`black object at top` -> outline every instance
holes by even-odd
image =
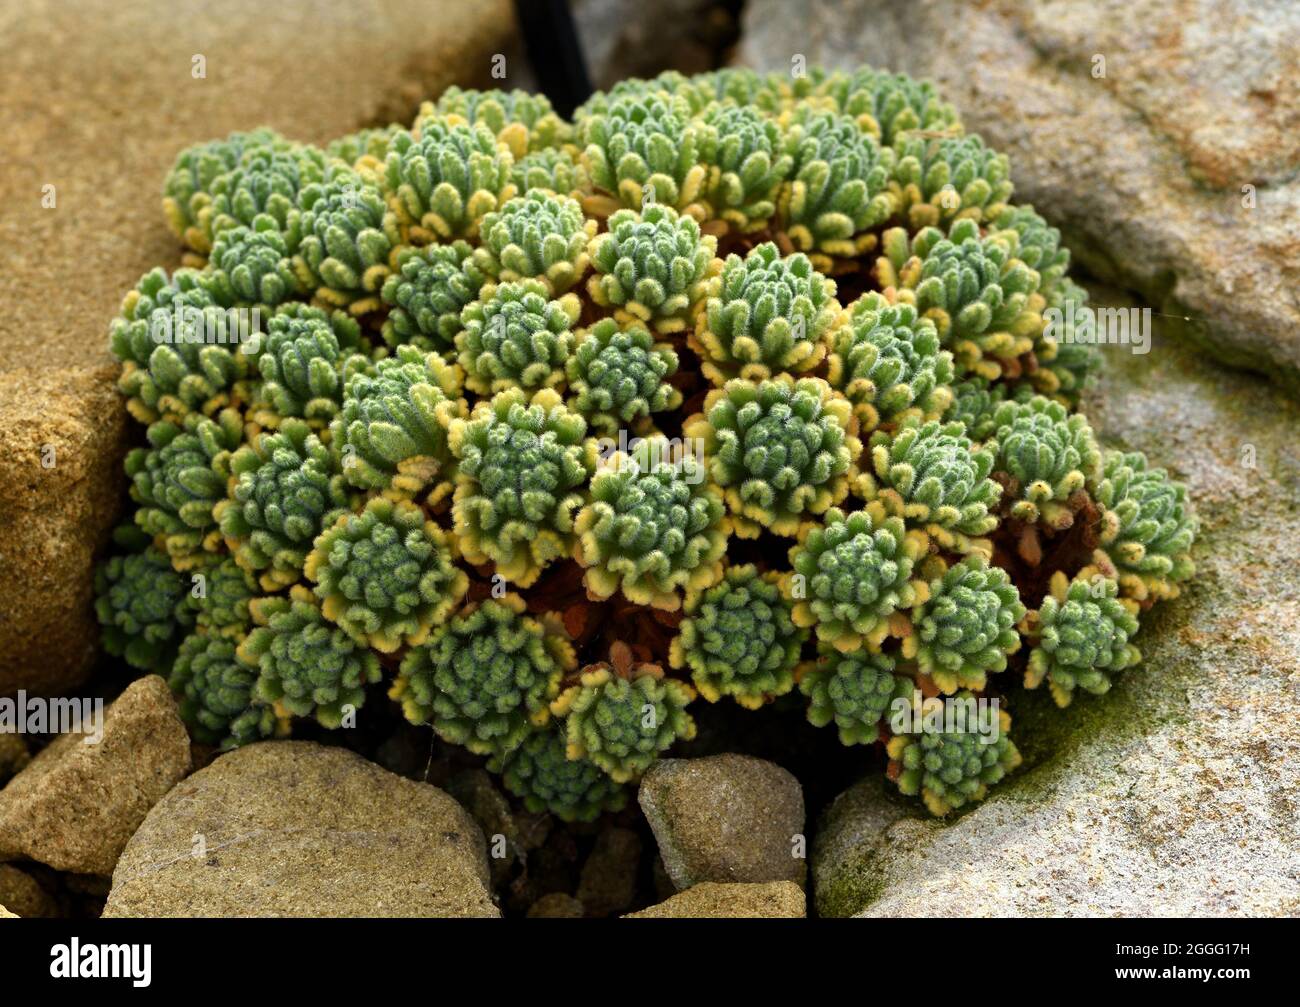
[[[570,118],[575,108],[590,96],[592,89],[581,45],[567,0],[515,0],[516,12],[525,47],[542,91],[550,100],[557,113],[564,118]]]

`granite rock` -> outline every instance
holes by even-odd
[[[947,0],[755,0],[746,6],[741,59],[761,69],[789,70],[794,52],[829,68],[852,68],[864,63],[931,79],[960,112],[967,128],[1010,157],[1016,202],[1032,203],[1058,228],[1075,255],[1095,276],[1141,294],[1150,304],[1179,320],[1179,332],[1225,362],[1259,370],[1295,391],[1300,389],[1300,97],[1300,6],[1281,0],[1221,0],[1215,3],[1171,4],[1155,0],[993,0],[983,3]]]
[[[1025,767],[994,790],[987,801],[947,824],[929,818],[876,779],[845,792],[825,813],[814,846],[812,867],[817,911],[825,916],[1292,916],[1300,911],[1300,840],[1295,796],[1300,792],[1300,723],[1290,714],[1300,693],[1300,454],[1294,434],[1300,426],[1300,407],[1265,381],[1224,368],[1158,331],[1146,358],[1108,347],[1101,383],[1084,405],[1108,444],[1139,450],[1186,482],[1202,519],[1197,575],[1177,598],[1148,613],[1137,641],[1145,659],[1103,697],[1082,697],[1063,713],[1039,693],[1013,693],[1014,732],[1026,758]]]

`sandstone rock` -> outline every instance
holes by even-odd
[[[98,743],[88,743],[87,734],[65,734],[55,739],[0,792],[0,858],[27,857],[60,870],[91,874],[110,875],[122,850],[151,807],[190,770],[189,739],[165,682],[159,676],[148,676],[132,683],[104,712],[103,733]]]
[[[1289,916],[1300,912],[1300,836],[1295,801],[1300,789],[1300,724],[1288,713],[1300,692],[1300,460],[1293,433],[1300,425],[1300,407],[1259,379],[1226,370],[1157,331],[1157,341],[1147,358],[1108,348],[1101,386],[1085,407],[1110,443],[1145,452],[1187,482],[1204,524],[1195,555],[1200,570],[1183,595],[1146,615],[1138,641],[1145,660],[1103,697],[1082,697],[1062,716],[1038,693],[1014,695],[1015,730],[1027,767],[996,789],[986,802],[945,826],[888,794],[880,781],[866,781],[843,795],[826,813],[813,853],[814,898],[820,915]]]
[[[67,692],[82,682],[93,661],[99,633],[92,607],[92,561],[116,519],[126,483],[120,464],[126,441],[127,418],[114,386],[116,367],[100,366],[0,371],[0,611],[0,696],[20,690],[48,695]],[[5,335],[0,331],[0,350],[7,349]]]
[[[487,81],[491,55],[504,50],[514,29],[510,0],[465,4],[453,0],[334,3],[314,14],[242,0],[211,7],[190,0],[110,5],[37,0],[5,15],[6,58],[0,62],[0,117],[5,123],[5,170],[0,177],[0,302],[15,306],[0,318],[0,696],[19,690],[59,693],[77,687],[91,668],[97,633],[90,605],[92,559],[115,520],[126,484],[119,467],[128,436],[126,415],[114,389],[116,368],[106,350],[107,325],[126,291],[151,267],[179,265],[179,248],[163,223],[160,185],[178,150],[192,143],[265,124],[304,140],[323,142],[365,125],[408,118],[420,100],[455,82]],[[195,54],[206,57],[206,77],[191,76]],[[301,58],[308,36],[312,58]],[[44,466],[52,446],[55,465]]]
[[[176,787],[149,815],[122,854],[104,913],[105,917],[243,916],[260,917],[499,916],[491,898],[483,835],[468,813],[442,790],[395,775],[346,750],[307,742],[276,741],[255,744],[226,754]]]
[[[611,826],[600,833],[592,851],[583,865],[576,895],[588,915],[595,917],[607,916],[623,912],[633,904],[636,894],[637,878],[642,845],[637,833],[629,829]]]
[[[792,881],[802,884],[806,866],[801,856],[804,807],[800,784],[789,772],[772,763],[745,755],[727,754],[698,759],[667,759],[656,762],[641,781],[638,800],[653,830],[668,874],[680,891],[704,881],[743,882]]]
[[[806,915],[805,896],[800,886],[788,880],[762,883],[727,883],[703,882],[677,894],[662,903],[628,915],[623,918],[802,918]]]
[[[18,916],[26,918],[46,918],[58,916],[58,905],[36,880],[20,869],[8,864],[0,864],[0,903]]]
[[[1010,156],[1017,201],[1032,203],[1062,231],[1075,256],[1097,276],[1137,291],[1165,313],[1192,318],[1181,331],[1226,362],[1258,369],[1296,390],[1300,382],[1300,178],[1294,170],[1300,159],[1300,6],[1232,0],[1214,4],[1173,5],[1154,0],[1003,0],[974,4],[959,0],[757,0],[746,7],[742,59],[759,68],[789,70],[794,52],[832,68],[869,64],[933,79],[960,111],[967,128]],[[1254,207],[1243,206],[1243,185],[1252,187]],[[1105,77],[1093,74],[1103,56]]]

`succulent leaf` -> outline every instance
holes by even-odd
[[[191,269],[180,269],[170,277],[160,267],[145,275],[124,299],[120,314],[110,323],[109,346],[114,356],[124,364],[117,386],[128,399],[127,408],[136,419],[147,424],[160,419],[180,424],[189,412],[199,412],[210,415],[238,402],[237,384],[250,370],[252,342],[238,345],[248,325],[245,317],[216,302],[204,285],[203,275]]]
[[[435,352],[424,353],[413,346],[400,346],[395,355],[380,360],[371,368],[354,372],[347,381],[342,408],[331,424],[331,447],[341,459],[342,472],[349,483],[363,490],[384,490],[395,496],[415,496],[427,491],[431,505],[450,493],[455,469],[447,441],[449,424],[465,415],[466,405],[461,396],[461,378],[457,369],[447,363]]]
[[[1034,209],[1032,205],[1003,206],[989,224],[992,239],[1005,241],[1012,247],[1016,258],[1038,273],[1040,278],[1040,290],[1051,304],[1053,294],[1057,293],[1065,282],[1070,260],[1070,252],[1061,245],[1059,231],[1049,225]]]
[[[1061,570],[1052,576],[1050,593],[1043,601],[1030,625],[1036,644],[1030,653],[1024,681],[1028,688],[1037,688],[1045,679],[1057,704],[1063,707],[1071,702],[1077,689],[1098,695],[1107,692],[1113,683],[1113,675],[1140,662],[1140,651],[1128,641],[1138,630],[1137,605],[1132,600],[1118,598],[1119,586],[1114,580],[1095,572],[1069,581]]]
[[[709,218],[721,221],[730,229],[743,233],[750,233],[765,228],[775,213],[777,193],[793,166],[793,158],[784,150],[779,126],[754,108],[721,103],[710,106],[694,123],[700,161],[706,170],[701,199]]]
[[[578,127],[583,166],[595,187],[611,196],[624,207],[641,209],[652,203],[703,216],[703,210],[696,207],[707,172],[699,160],[696,131],[690,128],[690,106],[663,91],[621,95],[610,100],[605,108],[582,119]]]
[[[931,82],[915,80],[902,73],[893,74],[863,66],[850,74],[832,74],[818,87],[817,92],[829,96],[840,113],[855,120],[858,126],[887,145],[895,145],[917,133],[936,133],[960,135],[962,128],[956,109],[940,98]]]
[[[406,131],[399,124],[391,123],[384,127],[367,127],[332,141],[325,148],[327,156],[345,164],[371,184],[378,185],[383,172],[390,145],[394,136]]]
[[[502,774],[504,784],[510,792],[523,799],[528,810],[534,813],[548,812],[566,822],[591,822],[603,813],[621,810],[627,802],[628,787],[617,783],[588,759],[572,759],[567,756],[568,745],[562,725],[532,733],[504,759],[489,764]]]
[[[832,647],[823,647],[817,662],[806,669],[799,679],[799,688],[809,701],[807,718],[814,726],[823,727],[835,723],[841,744],[872,744],[881,737],[881,724],[896,699],[910,699],[914,686],[911,679],[894,671],[896,663],[894,658],[865,650],[844,654]]]
[[[461,331],[455,336],[459,363],[466,373],[465,386],[484,397],[513,388],[529,391],[563,385],[566,367],[575,339],[572,331],[580,314],[579,298],[571,293],[551,301],[548,287],[536,279],[490,286],[481,293],[480,299],[465,308],[461,316]]]
[[[179,714],[197,741],[227,750],[252,742],[289,733],[286,718],[278,717],[272,707],[260,702],[254,692],[258,671],[238,656],[236,642],[226,637],[194,632],[183,641],[169,679],[169,685],[179,701]]]
[[[262,434],[255,444],[243,444],[230,459],[231,485],[228,498],[215,505],[214,514],[227,543],[241,567],[258,575],[264,590],[275,591],[300,581],[304,562],[315,538],[347,509],[349,501],[343,478],[338,472],[328,449],[312,432],[305,420],[287,419],[274,434]]]
[[[927,584],[910,579],[915,565],[925,552],[924,542],[915,532],[908,532],[899,516],[877,517],[865,510],[846,514],[838,508],[830,508],[820,525],[805,526],[800,541],[789,550],[792,572],[785,575],[781,586],[792,603],[795,624],[815,629],[818,640],[846,653],[866,646],[874,651],[891,631],[903,635],[897,624],[901,611],[926,599]]]
[[[511,177],[514,159],[506,146],[482,123],[470,125],[436,117],[422,119],[419,125],[419,135],[399,133],[390,141],[381,188],[391,212],[389,225],[400,237],[400,244],[420,246],[460,238],[476,238],[484,215],[493,211],[516,194]]]
[[[724,490],[735,533],[741,537],[755,538],[764,530],[779,535],[795,536],[802,523],[845,500],[861,448],[849,402],[818,378],[794,378],[784,372],[773,379],[757,383],[736,378],[707,395],[703,412],[685,422],[684,433],[702,442],[713,482]]]
[[[401,701],[407,719],[416,724],[430,723],[441,738],[478,754],[504,756],[522,743],[535,730],[546,725],[550,717],[549,703],[558,694],[561,677],[576,666],[576,658],[562,627],[552,618],[535,619],[527,615],[524,600],[517,595],[508,593],[500,599],[490,598],[467,608],[435,631],[427,642],[408,651],[390,695]]]
[[[608,230],[594,237],[589,251],[594,271],[586,286],[592,299],[603,308],[612,310],[616,320],[625,325],[638,321],[663,333],[686,330],[705,300],[708,279],[717,271],[715,237],[701,234],[698,223],[690,216],[679,216],[667,206],[650,205],[640,214],[630,210],[619,210],[608,219]]]
[[[402,258],[399,270],[387,278],[381,292],[382,301],[392,308],[382,327],[383,338],[391,348],[409,344],[423,350],[447,353],[453,349],[456,337],[462,331],[461,314],[466,306],[477,300],[488,278],[472,260],[473,248],[466,242],[459,239],[449,244],[437,244],[413,251]]]
[[[996,461],[992,447],[974,447],[960,423],[921,422],[909,419],[894,433],[881,430],[872,436],[870,446],[874,474],[864,473],[857,487],[864,499],[881,501],[887,511],[900,513],[920,525],[943,547],[961,552],[988,551],[979,538],[996,528],[998,520],[994,512],[1003,488],[989,477]]]
[[[681,393],[667,381],[678,369],[679,357],[669,344],[656,342],[653,335],[642,325],[634,324],[622,329],[613,319],[606,318],[580,333],[575,348],[566,365],[570,405],[587,419],[593,430],[612,437],[621,429],[644,429],[654,413],[677,409],[682,400]]]
[[[1123,595],[1142,601],[1175,597],[1179,592],[1178,583],[1189,578],[1195,570],[1190,550],[1199,526],[1183,485],[1170,479],[1165,469],[1150,468],[1143,454],[1112,451],[1105,454],[1103,469],[1092,493],[1096,501],[1107,510],[1107,529],[1103,536],[1102,552],[1117,570]]]
[[[499,282],[509,282],[532,279],[544,283],[550,297],[565,293],[582,279],[590,265],[588,247],[596,232],[596,221],[586,219],[579,203],[575,199],[538,190],[510,200],[497,211],[485,215],[480,226],[481,245],[474,253],[474,264],[487,276]]]
[[[98,565],[95,574],[95,612],[101,628],[101,642],[107,653],[122,657],[133,667],[145,671],[167,672],[183,635],[194,622],[194,614],[188,600],[188,578],[174,570],[166,552],[151,543],[148,537],[131,525],[114,532],[115,543],[121,547],[133,547],[131,552],[111,556]]]
[[[902,228],[889,229],[883,237],[883,252],[876,264],[876,274],[888,297],[914,305],[920,314],[934,321],[944,346],[952,350],[961,374],[971,373],[990,380],[1021,375],[1020,357],[1031,352],[1045,327],[1039,274],[1015,256],[1013,244],[994,237],[981,238],[978,224],[972,219],[957,219],[946,236],[936,227],[926,227],[910,238]]]
[[[449,444],[459,466],[452,513],[461,551],[471,564],[494,563],[499,576],[522,587],[531,586],[546,565],[572,552],[576,541],[573,517],[586,499],[586,486],[598,462],[595,442],[586,437],[586,424],[580,415],[567,408],[557,393],[545,388],[530,397],[516,388],[479,403],[470,418],[452,421]]]
[[[904,656],[914,657],[922,673],[928,675],[942,693],[950,694],[962,689],[984,689],[987,674],[1005,671],[1007,656],[1018,650],[1022,642],[1015,628],[1026,613],[1017,589],[1005,571],[989,564],[978,552],[967,557],[930,582],[928,599],[915,609],[912,618],[916,634],[904,640]]]
[[[292,267],[291,249],[284,236],[278,229],[237,225],[218,232],[214,241],[210,261],[210,271],[204,274],[203,284],[217,303],[252,306],[269,310],[302,294],[303,287]]]
[[[137,504],[135,523],[151,536],[160,536],[174,565],[181,570],[197,562],[202,551],[215,551],[218,541],[213,507],[225,496],[229,458],[242,439],[243,422],[237,412],[227,409],[212,420],[198,413],[189,413],[181,425],[159,420],[148,428],[149,447],[132,448],[125,460],[126,473],[131,480],[131,497]]]
[[[681,607],[680,590],[695,591],[712,585],[721,575],[721,559],[726,547],[725,508],[720,490],[707,481],[704,461],[659,435],[639,441],[629,453],[615,452],[596,473],[591,483],[591,499],[578,516],[574,528],[580,540],[579,562],[586,568],[585,581],[590,596],[606,599],[619,590],[632,602],[669,610]]]
[[[382,668],[376,655],[325,619],[309,590],[296,584],[288,597],[267,597],[252,602],[252,614],[257,624],[239,646],[237,657],[260,670],[255,685],[255,696],[260,702],[270,705],[280,717],[311,717],[324,727],[334,729],[344,725],[347,718],[365,703],[365,686],[380,681]]]
[[[629,670],[627,675],[616,674],[609,665],[593,665],[584,670],[579,683],[565,690],[551,705],[552,714],[565,718],[568,758],[589,760],[620,784],[639,777],[661,753],[679,740],[690,740],[697,730],[694,721],[685,708],[695,697],[691,687],[665,676],[656,665],[642,665]]]
[[[817,367],[826,355],[828,339],[841,314],[834,282],[815,272],[809,259],[801,253],[782,258],[776,244],[768,242],[756,247],[744,257],[729,255],[718,277],[712,281],[705,311],[699,316],[690,344],[702,358],[702,371],[718,386],[735,377],[759,380],[781,373],[805,373]]]
[[[322,438],[329,437],[329,426],[342,406],[346,379],[351,372],[368,366],[368,358],[355,352],[361,345],[360,331],[355,320],[342,312],[329,313],[321,309],[295,303],[283,306],[267,323],[258,364],[262,378],[247,418],[257,427],[276,428],[285,420],[295,418],[304,420],[312,431]]]
[[[997,458],[995,470],[1004,482],[1011,518],[1032,524],[1041,521],[1051,527],[1062,528],[1073,524],[1073,513],[1065,503],[1101,474],[1102,454],[1086,417],[1078,413],[1070,415],[1062,404],[1035,395],[1026,401],[1003,402],[994,412]]]
[[[1013,189],[1008,158],[986,147],[979,136],[970,135],[962,137],[940,138],[910,135],[895,142],[898,155],[891,182],[897,213],[905,220],[909,231],[916,232],[925,227],[946,224],[957,218],[968,218],[980,222],[1000,219]]]
[[[325,617],[345,630],[354,640],[389,654],[402,645],[415,646],[427,639],[432,627],[454,609],[469,585],[465,573],[453,565],[453,542],[415,505],[382,497],[372,498],[361,513],[346,513],[319,536],[305,563],[305,576],[314,583]]]
[[[321,151],[303,144],[290,144],[286,147],[258,145],[245,149],[237,165],[214,179],[211,186],[211,238],[213,242],[226,229],[243,226],[259,231],[268,230],[284,233],[291,229],[290,220],[301,192],[307,185],[323,182],[331,172],[329,160]]]
[[[546,96],[517,89],[509,91],[463,89],[454,85],[445,90],[435,102],[423,102],[416,120],[417,130],[422,132],[421,124],[430,117],[449,125],[486,126],[499,142],[507,146],[516,162],[528,153],[557,147],[568,140],[571,129],[556,113]]]
[[[876,245],[874,228],[888,220],[896,206],[887,189],[896,156],[890,148],[882,148],[870,134],[862,131],[853,119],[812,109],[793,117],[785,132],[785,150],[792,160],[789,179],[783,186],[776,209],[784,231],[797,250],[810,254],[815,267],[829,269],[835,259],[861,256]]]
[[[252,577],[227,554],[218,558],[210,558],[203,564],[189,571],[189,603],[196,613],[196,623],[200,631],[213,636],[218,635],[241,639],[248,633],[251,621],[250,604],[255,595],[256,585]]]
[[[795,684],[794,672],[808,631],[793,624],[790,604],[781,594],[776,573],[760,574],[754,565],[728,567],[721,582],[693,596],[687,605],[678,635],[673,641],[669,655],[673,667],[688,669],[700,694],[711,703],[729,695],[745,708],[756,709],[771,699],[789,692]]]
[[[237,168],[246,154],[257,152],[288,152],[294,148],[294,144],[267,128],[252,131],[231,133],[226,139],[196,144],[181,151],[164,181],[163,204],[164,215],[173,232],[195,253],[206,255],[211,249],[213,222],[213,193],[218,179]]]
[[[926,421],[939,418],[951,402],[954,369],[951,354],[942,349],[936,328],[928,319],[920,318],[910,304],[892,304],[873,291],[856,300],[845,313],[846,321],[831,332],[828,366],[828,383],[848,399],[864,433],[882,424],[894,426],[911,417]]]
[[[531,152],[516,160],[512,168],[511,179],[520,195],[539,190],[559,195],[579,196],[589,188],[584,170],[566,148],[548,149]]]
[[[324,182],[307,186],[300,195],[298,213],[291,225],[300,237],[293,264],[300,283],[322,301],[360,315],[379,308],[379,292],[393,268],[398,235],[385,218],[385,205],[378,189],[355,172],[340,171]]]
[[[1006,385],[995,384],[978,377],[971,377],[953,386],[953,402],[943,417],[945,422],[959,422],[964,426],[966,435],[974,442],[981,442],[990,438],[997,429],[996,411],[1006,398]]]
[[[969,717],[961,729],[923,729],[915,733],[900,734],[890,739],[886,749],[891,759],[889,774],[897,783],[901,792],[908,795],[920,795],[931,812],[937,816],[944,816],[956,809],[984,799],[990,786],[998,782],[1022,761],[1019,751],[1008,736],[1010,719],[1005,711],[998,711],[998,729],[988,738],[972,728]],[[947,700],[931,699],[923,701],[913,716],[914,722],[923,722],[926,716],[925,706],[976,702],[970,693],[965,693]]]

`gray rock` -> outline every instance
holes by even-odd
[[[1300,89],[1294,69],[1300,59],[1300,6],[1282,0],[1225,0],[1218,4],[1173,5],[1154,0],[1012,0],[975,4],[960,0],[755,0],[746,6],[742,60],[761,69],[789,69],[793,52],[830,67],[846,68],[865,63],[932,79],[960,111],[967,128],[1010,156],[1017,202],[1031,202],[1062,231],[1075,256],[1097,276],[1139,292],[1162,311],[1191,318],[1181,331],[1226,362],[1255,368],[1300,390],[1300,162]],[[1244,207],[1242,185],[1254,186],[1255,208]],[[1093,77],[1096,55],[1105,58],[1105,78]]]
[[[127,415],[115,385],[119,368],[113,363],[65,370],[52,366],[0,371],[0,613],[0,696],[22,691],[46,696],[70,694],[88,678],[98,650],[99,628],[93,608],[93,560],[121,511],[123,481],[122,460],[127,444]],[[101,344],[109,315],[107,309],[98,323],[83,322],[78,337]],[[16,360],[27,355],[9,344],[4,322],[0,322],[0,357]]]
[[[152,811],[121,856],[104,913],[106,917],[245,916],[341,917],[346,916],[499,916],[490,896],[484,837],[468,813],[442,790],[399,777],[346,750],[305,742],[276,741],[251,745],[223,756],[179,785]]]
[[[591,80],[596,88],[607,88],[627,77],[650,77],[669,67],[693,74],[711,69],[714,64],[713,50],[717,39],[729,26],[712,20],[705,14],[722,11],[708,0],[661,0],[653,4],[638,0],[573,0],[572,9]]]
[[[798,885],[788,880],[763,883],[727,883],[703,882],[673,896],[659,904],[628,915],[623,918],[803,918],[806,914],[805,894]]]
[[[1300,407],[1260,379],[1223,368],[1157,331],[1157,342],[1147,358],[1109,347],[1100,387],[1085,406],[1108,442],[1141,451],[1187,482],[1204,524],[1195,555],[1200,570],[1181,596],[1147,613],[1138,641],[1145,660],[1103,697],[1081,697],[1063,713],[1040,693],[1015,694],[1013,731],[1026,755],[1026,766],[971,812],[942,825],[900,800],[879,780],[866,781],[841,796],[826,813],[813,853],[814,898],[820,915],[909,916],[913,915],[1192,916],[1293,915],[1300,911],[1300,832],[1295,801],[1300,789],[1300,724],[1291,713],[1300,689],[1300,451],[1296,443]]]
[[[136,680],[104,712],[103,734],[98,743],[90,743],[86,734],[64,734],[54,740],[0,791],[0,859],[27,857],[63,871],[109,876],[124,846],[150,810],[190,769],[190,740],[165,682],[156,675]]]
[[[737,754],[726,754],[697,759],[667,759],[656,762],[642,779],[638,801],[653,830],[668,875],[680,891],[704,881],[743,882],[791,881],[803,884],[806,863],[801,856],[804,808],[801,786],[789,772],[765,760]]]

